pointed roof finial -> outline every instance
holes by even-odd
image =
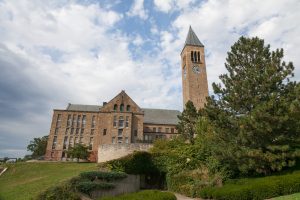
[[[189,29],[189,31],[186,39],[184,47],[187,45],[198,46],[204,47],[204,46],[200,41],[197,36],[194,32],[190,24]]]

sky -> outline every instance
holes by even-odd
[[[190,24],[205,48],[206,63],[210,95],[212,92],[211,83],[219,81],[219,75],[226,72],[224,64],[227,53],[240,36],[252,37],[257,36],[265,40],[266,44],[271,44],[271,50],[282,47],[285,51],[284,61],[293,61],[295,68],[295,80],[300,81],[300,0],[148,0],[53,0],[49,1],[39,0],[0,0],[0,156],[21,157],[29,153],[25,150],[31,139],[49,134],[53,109],[65,109],[68,103],[100,105],[111,99],[123,89],[142,108],[161,108],[182,110],[182,94],[180,62],[180,56]]]

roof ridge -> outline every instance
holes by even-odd
[[[151,110],[149,109],[156,110],[165,110],[173,111],[177,111],[181,112],[178,110],[173,109],[169,109],[155,108],[141,108],[142,110],[145,109]]]

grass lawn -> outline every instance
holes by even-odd
[[[272,200],[300,200],[300,193],[296,193],[294,194],[285,196],[275,197],[277,198],[272,198]]]
[[[28,200],[33,198],[39,193],[45,189],[49,187],[57,184],[69,178],[77,175],[83,171],[88,171],[97,169],[97,163],[49,163],[44,163],[23,163],[9,164],[8,169],[0,178],[0,199],[7,200]]]

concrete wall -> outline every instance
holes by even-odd
[[[107,196],[114,196],[123,194],[128,193],[136,192],[140,190],[140,176],[138,175],[128,175],[128,177],[124,179],[120,180],[116,180],[116,181],[112,183],[115,184],[116,187],[114,189],[104,190],[100,190],[91,192],[91,197],[94,199]]]
[[[98,153],[98,163],[105,162],[111,160],[120,158],[132,153],[135,151],[148,151],[152,146],[152,144],[134,143],[130,144],[104,144],[99,146]]]

